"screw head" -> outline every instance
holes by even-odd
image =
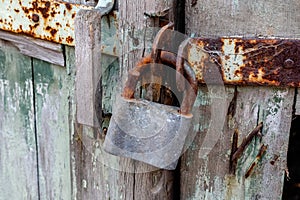
[[[294,66],[294,61],[293,60],[288,58],[288,59],[285,60],[284,63],[283,67],[287,69],[293,68]]]
[[[35,23],[39,22],[39,15],[37,14],[33,14],[32,17],[33,22],[37,22]]]

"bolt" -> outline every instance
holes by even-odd
[[[293,60],[288,58],[288,59],[285,60],[284,63],[283,67],[287,69],[293,68],[294,66],[294,61]]]
[[[32,15],[32,20],[37,23],[38,21],[39,23],[39,15],[35,14]]]

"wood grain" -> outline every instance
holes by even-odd
[[[77,121],[82,124],[87,125],[91,127],[99,127],[98,119],[94,110],[95,106],[95,95],[98,83],[101,77],[101,42],[101,16],[100,11],[96,10],[81,10],[76,14],[75,25],[75,41],[76,45],[75,49],[76,59],[76,93],[77,115]]]
[[[0,40],[0,139],[0,199],[38,199],[39,193],[38,187],[37,160],[37,152],[34,121],[35,123],[35,118],[33,98],[34,95],[33,86],[31,64],[31,58],[23,55],[18,52],[18,50],[12,47],[4,41]]]
[[[127,76],[127,71],[135,66],[135,64],[144,54],[144,52],[148,52],[152,45],[146,38],[146,34],[150,33],[145,30],[151,26],[158,25],[158,19],[146,17],[143,13],[161,13],[165,10],[171,9],[172,3],[171,1],[158,0],[154,1],[150,1],[138,0],[133,3],[127,0],[119,2],[119,29],[121,37],[120,55],[120,80]],[[118,188],[123,185],[126,186],[119,194],[126,199],[173,199],[173,172],[164,170],[156,170],[156,171],[141,173],[132,173],[120,172],[116,175],[118,178]],[[125,168],[135,169],[131,172],[146,171],[150,166],[138,162],[126,159],[126,160],[119,164]],[[112,179],[111,185],[115,183],[117,179]]]
[[[69,103],[70,90],[72,86],[71,78],[67,73],[66,69],[56,65],[52,65],[44,61],[33,59],[33,69],[34,89],[35,93],[34,98],[36,114],[36,132],[37,136],[39,157],[38,158],[39,173],[40,195],[40,199],[69,199],[71,196],[71,180],[70,157],[70,138],[69,109]]]
[[[207,134],[209,129],[200,131],[193,144],[182,158],[181,175],[181,199],[281,199],[284,176],[284,170],[286,166],[286,156],[293,105],[294,89],[289,89],[261,87],[236,87],[237,98],[232,101],[223,131],[223,135],[207,157],[201,158],[199,153],[203,145],[204,138]],[[291,1],[287,4],[283,1],[254,2],[250,1],[217,1],[213,2],[204,0],[197,1],[190,0],[186,1],[186,31],[188,35],[211,37],[226,36],[260,36],[269,37],[273,36],[299,38],[299,15],[296,11],[300,4],[296,1]],[[238,129],[238,146],[243,140],[262,120],[264,124],[262,138],[256,137],[243,153],[237,164],[236,174],[229,173],[232,136],[235,130]],[[246,172],[255,160],[262,144],[268,145],[268,149],[248,178],[244,177]],[[281,160],[271,166],[270,161],[279,154]],[[207,127],[209,117],[205,121],[199,120],[200,127]],[[209,103],[204,108],[206,117],[210,115]]]
[[[17,47],[20,52],[25,55],[42,60],[46,61],[50,63],[58,65],[63,66],[65,65],[65,61],[63,53],[62,45],[38,39],[34,39],[34,38],[18,34],[16,34],[0,30],[0,38],[9,42],[14,46]]]

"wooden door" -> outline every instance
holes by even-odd
[[[214,99],[206,85],[199,85],[199,91],[195,105],[200,112],[197,134],[192,144],[180,159],[177,169],[173,171],[161,170],[150,171],[147,165],[129,159],[112,157],[103,152],[101,146],[105,138],[101,129],[83,125],[76,122],[75,73],[76,56],[74,47],[64,46],[34,41],[25,37],[0,31],[0,199],[185,199],[281,199],[285,174],[287,170],[286,165],[290,125],[292,118],[296,89],[287,87],[237,86],[225,85],[222,98],[226,113],[216,126],[223,131],[209,151],[202,151],[211,132],[211,123],[218,112],[218,107],[213,106],[219,98]],[[101,61],[102,77],[102,99],[98,99],[102,104],[102,121],[101,128],[107,128],[113,104],[111,97],[116,84],[127,75],[127,71],[149,50],[151,44],[145,34],[145,28],[158,27],[170,21],[175,21],[175,29],[182,32],[189,37],[207,37],[211,38],[227,36],[254,37],[268,37],[299,38],[300,5],[297,0],[283,1],[236,1],[176,0],[172,1],[160,0],[150,1],[142,0],[130,1],[119,1],[115,7],[117,15],[102,16],[102,23],[94,23],[90,29],[86,28],[82,36],[95,41],[94,35],[101,28],[116,31],[111,23],[117,18],[118,34],[120,38],[119,59],[106,55],[92,61],[97,67]],[[261,121],[263,125],[261,133],[262,137],[255,137],[235,164],[230,160],[234,142],[238,147],[246,137]],[[48,58],[33,58],[38,52],[31,47],[37,47],[43,51],[51,49]],[[256,160],[263,144],[268,147],[262,156]],[[76,1],[70,3],[96,4],[94,1]],[[83,22],[89,27],[91,18]],[[30,50],[30,56],[23,55],[29,52],[23,50]],[[118,168],[111,168],[110,163],[114,164]],[[76,46],[79,50],[85,46]]]

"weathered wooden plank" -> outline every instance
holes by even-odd
[[[201,153],[204,145],[203,142],[208,135],[211,112],[208,92],[201,93],[201,103],[200,110],[204,111],[200,114],[206,118],[199,119],[201,129],[190,148],[184,155],[181,161],[181,199],[188,199],[254,199],[257,197],[260,199],[281,199],[282,183],[286,166],[286,156],[289,136],[288,133],[292,114],[293,94],[293,89],[271,89],[263,87],[258,89],[253,90],[253,87],[242,87],[238,89],[238,95],[235,101],[235,108],[233,119],[232,114],[228,115],[224,131],[217,144],[209,153],[207,157],[202,157]],[[261,120],[265,122],[262,134],[262,141],[258,138],[252,142],[243,155],[239,160],[236,171],[236,175],[231,174],[229,169],[232,137],[235,130],[238,130],[239,144]],[[250,176],[246,178],[245,175],[255,158],[262,144],[268,145],[267,153],[254,169]],[[271,164],[276,157],[275,163]],[[232,98],[232,89],[230,95]]]
[[[126,171],[132,172],[137,164],[128,159],[116,158],[107,154],[101,150],[101,144],[104,138],[100,134],[100,139],[95,140],[95,130],[92,129],[85,126],[76,126],[74,138],[78,139],[73,141],[76,147],[75,152],[76,177],[78,191],[77,196],[78,199],[88,199],[96,197],[100,199],[132,199],[140,197],[146,197],[142,199],[154,198],[159,199],[172,195],[165,193],[163,197],[160,191],[164,190],[165,180],[171,185],[167,189],[168,193],[172,193],[169,188],[171,188],[172,182],[165,174],[157,173],[150,178],[147,175],[147,179],[143,178],[135,178],[135,175]],[[112,75],[118,73],[117,68],[114,68],[115,64],[111,68],[108,66],[102,66],[105,70],[102,78],[110,79]],[[106,90],[110,88],[104,86],[104,96],[111,96],[112,92]],[[105,111],[111,111],[111,105],[104,105]],[[142,185],[134,183],[138,181],[144,184]],[[103,83],[107,85],[108,80],[104,80]],[[150,188],[154,188],[146,193],[145,191]],[[109,166],[107,167],[103,166],[103,162]],[[148,184],[145,184],[144,180],[148,180]],[[140,187],[144,187],[143,191]],[[112,100],[108,103],[111,104]],[[105,159],[105,163],[102,159]],[[144,174],[140,176],[146,176]],[[148,188],[146,187],[152,185]]]
[[[32,37],[25,36],[23,35],[19,35],[12,33],[0,30],[0,39],[2,39],[8,41],[12,43],[12,45],[16,46],[22,54],[35,58],[43,60],[56,65],[64,66],[65,62],[62,47],[60,44],[57,44],[42,40],[32,38]]]
[[[233,191],[226,190],[232,194],[228,196],[229,199],[236,196],[235,190],[241,191],[239,194],[242,199],[281,199],[283,187],[283,182],[285,173],[288,147],[289,135],[290,126],[292,119],[292,111],[294,96],[294,89],[286,88],[285,89],[260,87],[261,88],[242,87],[244,88],[238,88],[238,92],[236,108],[236,113],[231,122],[239,131],[239,144],[254,127],[260,122],[264,123],[262,131],[262,138],[256,137],[251,143],[237,163],[236,175],[236,179],[232,181],[231,176],[227,176],[227,185],[237,185],[231,188]],[[262,144],[267,145],[267,149],[261,160],[249,174],[246,174],[257,155]]]
[[[229,170],[229,165],[231,142],[231,135],[226,133],[222,127],[224,126],[225,118],[227,113],[220,112],[224,107],[226,112],[234,93],[234,88],[230,87],[224,88],[220,85],[217,91],[225,90],[222,96],[215,93],[205,87],[199,87],[197,99],[194,106],[199,110],[199,129],[193,142],[187,151],[183,155],[181,159],[180,180],[180,199],[224,199],[225,195],[223,185],[223,180],[222,180]],[[212,105],[213,102],[217,103],[221,99],[220,105]],[[221,132],[218,134],[215,132]]]
[[[95,95],[98,83],[101,77],[101,62],[98,61],[101,60],[101,45],[99,41],[101,41],[101,15],[100,11],[96,10],[80,10],[77,14],[75,22],[75,38],[76,46],[75,50],[76,56],[76,93],[77,115],[77,119],[78,123],[90,126],[91,127],[99,127],[98,119],[94,110],[95,104]],[[100,108],[101,111],[101,104],[99,104]]]
[[[116,74],[118,71],[118,62],[111,63],[117,58],[104,56],[101,60],[100,43],[100,23],[101,17],[99,11],[82,11],[78,15],[76,22],[76,28],[78,31],[76,38],[77,44],[83,44],[76,46],[75,52],[66,47],[67,68],[70,73],[74,75],[74,61],[76,53],[76,98],[73,97],[74,102],[76,102],[76,108],[77,118],[72,120],[76,123],[72,132],[72,150],[73,198],[76,199],[133,199],[128,196],[123,197],[123,190],[126,190],[126,184],[121,184],[117,175],[123,176],[117,170],[120,159],[103,152],[102,145],[104,139],[102,134],[98,131],[101,119],[96,117],[97,113],[101,118],[101,101],[102,91],[97,91],[97,85],[100,81],[100,73],[103,68],[104,88],[111,89],[111,91],[103,91],[104,102],[111,102],[112,92],[119,78]],[[86,102],[89,110],[81,107]],[[111,106],[106,106],[104,112],[108,109],[111,113]],[[82,89],[83,94],[78,93],[78,88]],[[98,102],[98,110],[93,106]],[[94,96],[100,93],[99,100]],[[116,77],[115,82],[111,80],[114,75]],[[114,168],[111,163],[116,163],[116,167]],[[112,81],[111,86],[107,83]],[[84,118],[89,115],[90,114],[89,118]],[[85,32],[81,33],[84,28]],[[113,34],[108,32],[105,34]],[[128,190],[127,194],[131,194]]]
[[[18,50],[12,47],[0,39],[0,139],[0,199],[38,199],[39,191],[38,193],[37,159],[37,153],[34,120],[35,115],[34,113],[32,71],[31,68],[31,58],[30,58],[19,53]]]
[[[70,140],[70,132],[71,128],[69,112],[71,102],[70,101],[70,93],[73,89],[71,78],[67,73],[66,69],[62,67],[50,64],[44,61],[33,59],[34,84],[35,98],[34,98],[36,114],[36,126],[39,156],[38,160],[39,172],[40,196],[41,199],[71,199],[71,185]]]
[[[181,175],[181,199],[280,199],[282,194],[287,148],[292,112],[294,93],[294,89],[287,89],[260,87],[237,87],[237,96],[233,100],[228,109],[228,113],[222,136],[216,145],[210,152],[207,157],[201,158],[200,152],[205,138],[209,129],[201,132],[192,145],[182,158]],[[194,1],[188,0],[186,6],[186,19],[187,33],[191,35],[211,37],[234,36],[278,36],[288,38],[299,37],[299,15],[295,12],[300,3],[291,0],[288,5],[283,1],[254,2],[244,1],[218,1],[214,2],[203,0]],[[238,159],[236,170],[229,170],[233,136],[234,131],[238,129],[239,145],[245,137],[261,120],[264,124],[261,141],[258,137],[247,147],[242,157]],[[268,145],[266,152],[258,162],[252,171],[248,171],[263,144]],[[200,127],[207,126],[209,122],[200,120]],[[203,109],[209,109],[209,102]],[[280,160],[274,159],[279,156]],[[273,160],[277,161],[272,165]]]
[[[156,16],[171,9],[172,5],[172,1],[159,0],[153,1],[138,0],[134,3],[127,1],[119,1],[119,33],[122,34],[120,38],[121,42],[120,51],[120,77],[126,77],[128,70],[135,66],[135,64],[152,45],[144,38],[147,38],[146,34],[150,34],[145,29],[155,25],[158,26],[158,22],[157,18],[153,18],[145,17],[145,13],[149,15]],[[150,168],[146,164],[142,164],[136,161],[120,163],[124,167],[134,169],[132,172],[137,172],[140,170],[147,170],[143,173],[130,174],[124,172],[117,175],[118,181],[114,180],[114,182],[118,182],[122,185],[126,185],[126,190],[122,191],[122,196],[129,196],[125,199],[173,199],[173,187],[174,181],[173,176],[173,172],[165,170],[152,171],[146,172]]]
[[[74,147],[73,148],[74,154],[73,167],[75,174],[73,179],[76,185],[76,199],[92,199],[96,198],[103,199],[140,199],[140,197],[143,199],[169,199],[172,194],[172,177],[167,176],[170,174],[163,171],[159,171],[152,173],[150,177],[147,173],[139,175],[132,173],[133,172],[150,170],[148,166],[141,167],[139,163],[136,163],[129,159],[115,157],[103,151],[102,146],[104,135],[99,134],[98,130],[85,125],[77,124],[75,127],[75,132],[73,142]],[[104,57],[101,62],[103,66],[101,66],[103,70],[102,76],[103,90],[103,103],[104,113],[111,112],[113,91],[115,89],[121,78],[119,72],[128,68],[124,66],[120,71],[118,68],[118,62],[114,62],[110,65],[111,61],[115,60],[115,58]],[[87,53],[80,49],[84,54],[85,57]],[[105,120],[103,126],[107,126]],[[100,56],[98,56],[98,61],[100,61]],[[161,190],[166,190],[166,192],[161,192]],[[139,167],[142,169],[134,169]],[[141,14],[141,19],[144,17]],[[115,77],[113,80],[110,78]]]

